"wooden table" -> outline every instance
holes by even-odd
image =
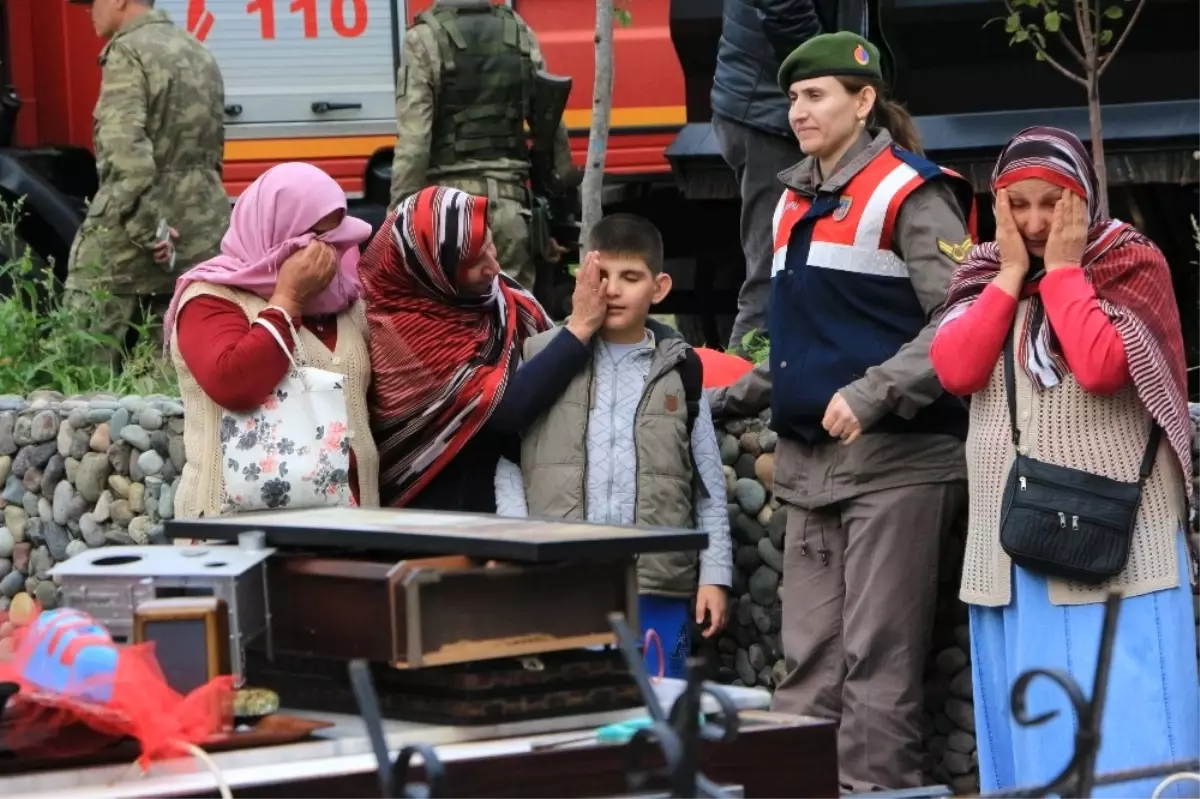
[[[503,797],[582,797],[615,796],[625,793],[626,747],[579,741],[582,733],[612,722],[638,717],[638,710],[487,727],[446,727],[387,721],[386,738],[391,755],[407,744],[421,742],[434,746],[446,772],[445,789],[450,796]],[[730,695],[740,710],[740,735],[730,743],[703,743],[700,770],[714,782],[741,786],[746,797],[829,797],[838,795],[835,726],[828,721],[766,713],[768,695],[761,690],[729,688]],[[379,797],[375,761],[360,718],[330,714],[304,713],[310,717],[332,721],[334,725],[302,743],[218,753],[212,756],[235,797]],[[26,796],[42,799],[139,799],[143,797],[216,797],[216,778],[191,758],[157,762],[146,777],[131,776],[128,762],[0,777],[0,795],[7,799]],[[655,688],[668,703],[680,689],[681,681],[667,680]],[[705,709],[711,713],[717,707],[708,700]],[[421,779],[419,766],[410,779]]]

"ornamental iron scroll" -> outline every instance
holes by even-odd
[[[398,753],[394,763],[389,757],[378,698],[366,661],[359,659],[350,662],[348,667],[350,682],[377,761],[380,794],[383,799],[431,799],[444,796],[445,769],[432,746],[420,743],[405,746]],[[419,756],[424,763],[425,783],[409,783],[409,770],[415,756]]]
[[[622,614],[614,613],[608,617],[619,648],[638,687],[651,719],[651,726],[636,730],[629,743],[626,767],[628,789],[633,793],[641,792],[652,778],[666,776],[672,797],[728,797],[733,796],[698,771],[700,740],[729,742],[736,738],[738,730],[738,712],[734,703],[718,684],[702,680],[707,665],[697,658],[687,658],[687,677],[683,691],[672,704],[669,712],[664,710],[645,667],[644,660],[635,643],[636,639]],[[705,694],[715,701],[719,709],[720,724],[701,721],[702,701]],[[667,764],[664,770],[649,769],[645,764],[654,748],[660,752]]]

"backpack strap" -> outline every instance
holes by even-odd
[[[689,439],[689,450],[692,459],[693,479],[702,496],[706,499],[710,496],[697,467],[694,454],[690,447],[691,436],[699,410],[703,389],[703,365],[699,356],[692,347],[688,346],[684,358],[677,368],[684,387],[687,413],[686,427]]]
[[[686,350],[685,357],[678,367],[679,373],[684,386],[687,409],[687,429],[690,436],[699,412],[700,399],[703,388],[703,364],[698,354],[689,346]]]

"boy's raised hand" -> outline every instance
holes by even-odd
[[[572,311],[567,327],[580,341],[587,343],[590,339],[602,326],[607,312],[607,278],[601,275],[599,254],[593,251],[586,254],[583,264],[576,275],[576,282],[572,300]]]

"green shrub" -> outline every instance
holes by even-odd
[[[741,344],[746,357],[757,365],[767,360],[769,356],[769,341],[756,329],[748,331],[743,337]]]
[[[145,322],[135,326],[137,341],[132,350],[96,328],[97,313],[88,313],[88,306],[99,308],[111,295],[99,289],[88,293],[68,308],[64,288],[54,275],[53,264],[42,263],[16,234],[16,222],[20,218],[22,201],[11,206],[0,203],[0,246],[7,258],[0,268],[0,281],[12,285],[9,293],[0,300],[0,393],[24,395],[36,390],[56,390],[67,396],[103,392],[118,394],[177,394],[174,369],[160,351],[157,330],[162,323],[147,313]]]

